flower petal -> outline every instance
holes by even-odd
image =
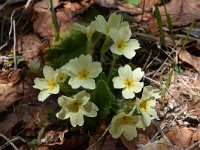
[[[127,42],[128,41],[129,41],[130,38],[132,34],[130,27],[129,26],[127,27],[121,27],[119,31],[117,32],[120,32],[121,37],[123,37],[123,40]],[[129,43],[127,43],[127,44],[128,44]]]
[[[90,66],[92,62],[92,56],[90,54],[84,55],[83,54],[81,55],[80,56],[78,60],[78,62],[82,67],[89,68],[90,68]]]
[[[95,81],[94,79],[89,79],[87,80],[80,80],[81,84],[82,87],[88,89],[95,89],[96,86]]]
[[[90,70],[89,68],[90,72],[90,76],[91,78],[95,78],[99,75],[102,70],[101,63],[96,61],[97,62],[93,62],[91,65]]]
[[[69,73],[69,76],[72,76],[77,75],[78,72],[81,68],[81,66],[78,60],[78,58],[73,58],[75,59],[71,59],[66,65],[66,67]]]
[[[84,105],[82,110],[81,110],[84,115],[88,117],[93,117],[97,116],[97,111],[99,110],[97,106],[93,103],[91,102],[89,102],[85,105]]]
[[[149,126],[151,123],[151,119],[150,115],[146,112],[145,111],[141,111],[141,113],[143,116],[144,122],[146,126]]]
[[[119,28],[120,26],[120,24],[122,20],[122,16],[120,15],[116,15],[116,13],[112,13],[109,18],[108,21],[108,26],[111,28]]]
[[[60,90],[60,88],[59,84],[55,83],[55,86],[53,90],[49,90],[47,91],[51,94],[58,94]]]
[[[109,35],[114,42],[115,42],[120,39],[123,39],[123,36],[122,38],[118,30],[114,28],[111,28],[109,34]]]
[[[139,44],[138,40],[134,39],[130,39],[127,44],[131,49],[135,51],[136,50],[140,48],[140,44]]]
[[[124,50],[123,52],[122,50],[123,55],[128,59],[132,59],[135,55],[136,53],[132,48],[131,50],[129,46],[128,48],[128,44]]]
[[[135,84],[133,88],[130,90],[136,93],[139,93],[142,89],[144,85],[144,83],[142,82],[135,82]]]
[[[73,24],[73,29],[78,30],[84,33],[86,33],[86,27],[80,24],[76,23]]]
[[[64,96],[60,96],[58,99],[58,102],[59,106],[64,107],[66,107],[67,106],[69,102],[73,100],[71,97]]]
[[[130,76],[132,72],[132,70],[130,66],[128,65],[123,66],[125,67],[119,67],[118,72],[120,77],[121,77],[125,78]]]
[[[43,68],[43,72],[45,79],[49,80],[48,81],[52,79],[53,78],[55,78],[55,72],[53,68],[49,66],[45,65]]]
[[[133,79],[137,81],[139,81],[143,78],[144,74],[144,71],[141,70],[141,68],[137,68],[131,72],[133,73],[131,74]]]
[[[134,94],[131,90],[125,89],[123,91],[122,89],[122,94],[125,99],[130,99],[135,97],[135,92]]]
[[[125,129],[123,133],[123,135],[127,140],[131,140],[135,137],[137,137],[137,131],[135,126],[127,125],[124,127]]]
[[[79,88],[81,85],[81,84],[80,80],[76,77],[73,76],[69,79],[68,84],[71,85],[72,88],[75,89]]]
[[[111,52],[118,55],[122,55],[122,52],[117,48],[115,44],[113,44],[110,48]]]
[[[79,100],[83,103],[81,104],[84,105],[87,103],[88,103],[88,102],[90,98],[90,94],[88,93],[84,90],[74,95],[74,99]]]
[[[35,78],[34,81],[35,85],[33,87],[37,89],[42,90],[48,89],[48,81],[46,79],[42,78]]]
[[[70,113],[64,108],[62,108],[56,115],[57,118],[63,120],[68,119],[70,117]]]
[[[124,82],[123,81],[120,77],[115,77],[112,79],[114,88],[119,89],[126,87],[125,86]]]
[[[96,18],[97,23],[96,24],[96,29],[98,32],[105,33],[107,24],[107,22],[103,16],[102,15],[98,15]]]
[[[40,91],[40,92],[38,96],[38,100],[42,102],[48,97],[51,95],[48,91],[49,90],[44,90]]]
[[[155,111],[156,110],[150,107],[148,107],[146,111],[152,116],[157,119],[159,120],[158,115],[157,117],[157,112]]]
[[[70,118],[71,125],[74,127],[76,127],[76,125],[82,126],[84,122],[83,115],[84,114],[82,114],[78,112],[79,113],[71,113]]]
[[[124,129],[123,125],[121,125],[114,123],[111,122],[111,129],[110,127],[109,131],[113,138],[115,138],[115,139],[120,137],[122,134],[124,130]]]

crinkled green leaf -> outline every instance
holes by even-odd
[[[141,0],[126,0],[127,2],[132,4],[135,5],[139,5],[141,2]]]
[[[87,39],[85,34],[79,31],[71,30],[73,29],[68,29],[67,31],[63,33],[63,34],[58,42],[55,42],[55,45],[45,50],[45,59],[46,63],[50,65],[54,68],[56,68],[60,67],[66,63],[71,59],[77,57],[82,54],[86,53],[86,47]]]
[[[105,119],[110,113],[111,107],[112,109],[112,104],[114,103],[115,97],[105,81],[104,80],[100,80],[97,82],[97,86],[96,88],[91,95],[91,101],[92,101],[99,107],[98,116],[100,120],[103,119]]]

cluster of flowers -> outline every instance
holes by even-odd
[[[85,89],[74,95],[70,97],[62,95],[58,99],[58,105],[63,108],[56,114],[57,118],[64,120],[69,118],[70,122],[73,127],[84,125],[84,116],[91,117],[96,117],[99,109],[95,103],[89,101],[90,99],[90,94],[85,90],[87,89],[92,90],[96,89],[96,84],[95,80],[103,70],[100,62],[92,60],[91,54],[83,55],[83,54],[78,57],[70,60],[70,61],[60,68],[55,70],[49,66],[44,66],[43,70],[44,78],[37,78],[33,81],[35,82],[34,88],[41,90],[38,96],[38,100],[43,102],[46,99],[52,94],[58,94],[60,91],[60,84],[66,82],[73,89],[79,89],[80,87]],[[144,74],[140,67],[133,70],[128,64],[118,68],[118,76],[115,76],[112,80],[114,89],[122,89],[122,97],[134,105],[129,112],[126,112],[122,109],[112,118],[109,131],[113,138],[117,138],[122,135],[129,140],[131,140],[137,136],[136,128],[144,128],[150,125],[152,119],[154,118],[159,119],[155,110],[156,103],[156,99],[160,98],[159,91],[154,89],[150,86],[144,87],[144,83],[139,81],[143,78]],[[97,16],[95,21],[92,21],[87,27],[75,23],[74,28],[81,31],[86,34],[88,41],[91,41],[93,33],[97,31],[104,34],[108,37],[112,39],[113,43],[110,47],[111,52],[115,55],[122,55],[131,60],[136,54],[135,50],[141,47],[136,39],[130,39],[132,34],[128,22],[123,21],[121,16],[114,13],[112,13],[107,22],[104,17],[100,15]],[[135,93],[139,93],[143,90],[142,96],[140,99],[135,97]]]

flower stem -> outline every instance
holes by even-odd
[[[107,36],[104,42],[100,51],[101,55],[101,64],[103,60],[103,56],[109,48],[110,47],[110,43],[111,39],[109,36]]]
[[[87,43],[86,48],[87,53],[92,55],[93,51],[93,45],[91,40],[89,41],[88,39]]]
[[[117,60],[119,56],[115,55],[113,55],[113,59],[111,65],[108,76],[108,80],[109,82],[112,76],[112,71],[116,64],[116,60]]]
[[[49,3],[50,7],[49,5],[50,8],[50,12],[52,17],[53,25],[53,30],[55,38],[54,37],[54,42],[58,41],[60,39],[59,30],[57,19],[55,11],[54,12],[53,0],[51,0],[49,1],[50,5]]]

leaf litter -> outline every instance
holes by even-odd
[[[200,127],[199,123],[200,115],[200,93],[199,73],[187,67],[183,74],[174,73],[165,99],[166,104],[163,117],[162,112],[162,108],[159,106],[162,121],[154,124],[145,131],[141,130],[137,138],[130,142],[125,140],[122,136],[121,140],[115,140],[105,134],[106,141],[102,141],[102,145],[103,149],[111,149],[108,143],[114,143],[112,148],[117,149],[117,145],[123,149],[150,149],[179,149],[183,148],[190,149],[194,145],[198,149],[199,145],[197,145],[200,139]],[[46,128],[38,141],[38,145],[36,149],[40,149],[57,148],[59,144],[63,148],[70,145],[73,148],[87,142],[88,138],[86,135],[81,136],[77,135],[65,140],[69,130],[68,127],[61,129],[52,127],[58,123],[54,117],[49,120],[49,113],[57,107],[50,99],[50,103],[41,105],[37,101],[37,92],[33,90],[32,85],[33,76],[28,73],[24,83],[21,77],[20,70],[8,71],[11,69],[5,70],[4,65],[0,75],[0,96],[1,112],[0,133],[11,138],[20,132],[19,136],[38,139],[38,134],[41,129],[40,124]],[[18,37],[18,51],[27,62],[34,65],[35,60],[41,55],[41,50],[48,45],[42,41],[43,38],[48,38],[53,36],[51,18],[46,1],[42,0],[33,5],[33,15],[32,19],[34,33],[23,35]],[[109,8],[113,7],[129,14],[136,14],[135,21],[147,21],[147,26],[142,26],[155,35],[158,40],[158,34],[157,23],[153,16],[153,5],[162,3],[158,0],[147,1],[143,0],[139,8],[123,2],[114,3],[110,3]],[[198,1],[192,0],[181,1],[171,0],[166,6],[167,11],[172,18],[174,28],[182,26],[187,26],[194,19],[199,19]],[[61,28],[61,34],[73,21],[77,19],[75,16],[82,14],[93,5],[93,1],[85,0],[78,2],[73,2],[69,1],[61,3],[55,0],[54,5],[57,10],[58,22]],[[199,72],[199,57],[187,52],[188,48],[181,50],[178,56],[181,60],[193,66]],[[164,6],[159,7],[164,25],[166,24]],[[189,42],[197,39],[190,35]],[[187,27],[180,30],[182,36],[184,30],[188,31]],[[103,5],[107,5],[105,0]],[[81,140],[78,145],[77,140]],[[39,62],[43,61],[41,57]],[[145,11],[142,11],[143,6]],[[0,141],[1,145],[4,144]],[[102,5],[101,1],[99,4]],[[165,32],[168,33],[167,29]]]

